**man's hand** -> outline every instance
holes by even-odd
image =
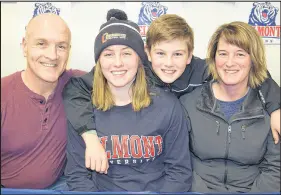
[[[86,132],[81,135],[86,145],[85,156],[85,166],[90,169],[100,173],[104,173],[107,174],[107,171],[109,167],[107,156],[104,148],[101,144],[97,135]]]
[[[271,128],[273,136],[273,137],[275,144],[277,144],[279,140],[280,134],[280,109],[278,109],[271,113]]]

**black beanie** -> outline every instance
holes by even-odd
[[[143,41],[139,32],[139,28],[137,24],[127,19],[126,13],[121,10],[115,9],[110,9],[107,14],[107,22],[100,26],[100,30],[95,40],[95,45],[94,49],[95,53],[95,61],[97,62],[102,51],[107,47],[113,45],[125,45],[133,49],[139,56],[143,63],[147,62],[147,58],[146,54],[144,50],[144,45]]]

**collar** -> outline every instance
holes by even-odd
[[[248,119],[255,118],[264,117],[265,114],[262,105],[261,101],[259,99],[257,92],[251,88],[249,88],[249,90],[241,106],[240,111],[232,116],[230,120],[230,123],[236,120]],[[217,116],[224,119],[223,115],[220,111],[219,103],[215,97],[212,88],[212,84],[216,81],[212,81],[203,85],[201,89],[201,94],[196,103],[196,107],[200,110]]]

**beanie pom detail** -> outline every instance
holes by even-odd
[[[107,17],[106,18],[108,22],[111,18],[115,18],[119,20],[128,20],[127,14],[123,11],[118,9],[110,9],[107,14]]]

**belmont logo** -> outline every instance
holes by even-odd
[[[260,36],[265,37],[279,38],[280,40],[280,26],[255,26],[255,29],[259,32]]]
[[[152,21],[159,17],[160,16],[167,13],[167,10],[168,8],[162,5],[158,2],[142,2],[141,5],[141,7],[139,15],[138,24],[140,29],[140,33],[145,43],[146,34],[148,30],[148,28]]]
[[[249,17],[248,24],[252,25],[259,33],[262,38],[263,38],[265,43],[270,43],[275,44],[279,42],[280,45],[280,25],[276,25],[276,18],[279,10],[278,8],[273,6],[270,2],[255,2],[252,9]]]
[[[163,145],[163,140],[160,135],[154,136],[146,136],[130,135],[132,136],[126,135],[121,136],[117,135],[111,135],[110,137],[106,136],[100,137],[100,141],[106,151],[108,160],[112,164],[129,164],[133,163],[133,164],[146,162],[155,160],[153,159],[162,153]],[[109,149],[107,145],[111,147]]]
[[[110,33],[106,33],[102,35],[102,43],[104,43],[109,40],[112,39],[126,39],[126,34],[115,33],[109,34]]]

